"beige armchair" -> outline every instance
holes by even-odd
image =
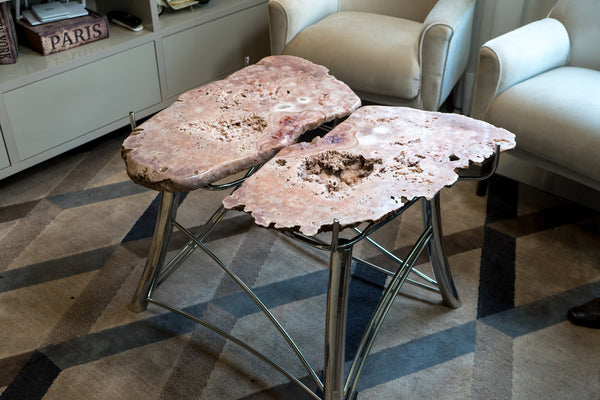
[[[600,190],[600,163],[597,158],[600,153],[600,24],[600,0],[559,0],[550,13],[548,18],[534,22],[489,41],[481,47],[475,94],[473,99],[472,116],[509,130],[516,134],[517,145],[514,155],[536,166]]]
[[[364,100],[381,104],[410,106],[427,110],[437,110],[448,96],[465,69],[468,59],[475,4],[474,0],[271,0],[268,5],[272,54],[288,54],[302,57],[327,67],[333,75],[347,84]]]

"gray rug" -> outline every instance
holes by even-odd
[[[137,315],[127,309],[147,256],[157,205],[157,194],[129,182],[118,150],[126,132],[119,132],[0,182],[0,399],[302,399],[309,398],[281,376],[249,354],[202,327],[152,305]],[[460,183],[443,191],[442,199],[447,251],[464,306],[454,311],[443,306],[438,295],[410,285],[403,288],[377,340],[360,381],[358,399],[600,399],[600,331],[577,327],[565,320],[566,309],[600,295],[600,214],[501,177],[493,178],[488,198],[476,197],[474,183]],[[234,212],[207,239],[209,246],[253,287],[286,327],[318,371],[322,366],[327,254],[306,247],[275,232],[255,226],[247,215]],[[301,365],[257,308],[243,297],[235,284],[201,254],[196,254],[158,290],[157,295],[217,324],[224,330],[253,343],[310,384]],[[352,357],[358,339],[386,283],[386,277],[359,264],[353,265],[347,359]],[[420,232],[421,218],[418,204],[374,236],[401,257]],[[186,195],[178,216],[188,227],[199,227],[224,194],[198,191]],[[364,243],[355,249],[366,260],[385,263],[387,259]],[[174,235],[173,250],[185,241],[181,234]],[[427,270],[426,257],[419,262]]]

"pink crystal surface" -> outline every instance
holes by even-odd
[[[326,68],[294,56],[271,56],[234,73],[227,78],[184,93],[169,107],[158,113],[135,129],[123,143],[121,154],[126,163],[129,176],[135,182],[153,189],[174,192],[193,190],[264,162],[271,158],[277,151],[294,143],[301,134],[327,121],[346,116],[360,106],[360,100],[349,87],[329,74]]]
[[[500,144],[502,151],[514,148],[516,139],[512,133],[484,122],[456,114],[429,112],[403,107],[366,106],[359,109],[325,136],[310,143],[298,143],[282,150],[230,196],[223,200],[224,207],[244,210],[252,214],[257,224],[284,230],[297,230],[309,236],[331,229],[334,218],[338,218],[342,227],[356,226],[361,223],[378,221],[401,207],[415,197],[431,198],[444,187],[451,185],[459,178],[455,170],[468,167],[472,163],[479,163],[493,155],[496,143]]]

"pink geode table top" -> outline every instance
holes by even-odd
[[[455,170],[468,167],[471,162],[479,163],[493,155],[497,142],[503,151],[515,148],[515,138],[512,133],[484,122],[460,115],[424,111],[401,107],[366,106],[359,109],[325,136],[310,143],[298,143],[282,150],[230,196],[223,200],[224,207],[241,209],[252,214],[257,224],[284,230],[298,230],[303,234],[311,236],[330,229],[336,217],[342,227],[355,226],[364,222],[375,222],[398,210],[415,197],[431,198],[444,187],[451,185],[459,178]]]
[[[175,192],[193,190],[267,161],[279,150],[295,142],[301,134],[328,121],[345,116],[360,106],[360,100],[349,87],[329,74],[326,68],[294,56],[271,56],[263,59],[257,63],[235,72],[227,78],[184,93],[170,106],[139,126],[123,143],[122,154],[127,166],[127,172],[134,182],[154,189]]]

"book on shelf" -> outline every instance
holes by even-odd
[[[11,3],[7,0],[0,0],[0,64],[11,64],[16,63],[18,55],[18,45],[14,22],[11,13]]]

